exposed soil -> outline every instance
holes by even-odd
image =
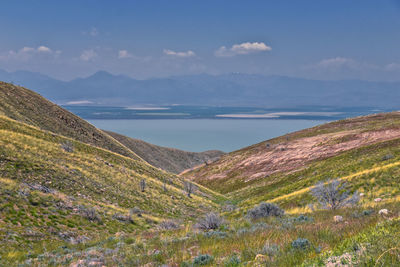
[[[224,157],[210,168],[201,168],[191,177],[197,180],[206,180],[223,179],[233,177],[237,179],[243,178],[247,181],[258,178],[265,177],[278,172],[288,172],[300,169],[304,167],[311,161],[327,158],[338,154],[342,152],[363,146],[400,137],[400,129],[396,128],[377,131],[362,132],[355,130],[344,131],[336,133],[323,134],[311,137],[306,137],[267,146],[242,153],[233,154],[232,157]]]

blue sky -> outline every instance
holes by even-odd
[[[98,70],[104,70],[117,74],[123,74],[138,78],[204,73],[216,74],[234,72],[286,75],[318,79],[400,80],[400,1],[390,0],[372,1],[366,0],[304,1],[229,1],[209,0],[195,1],[154,0],[140,1],[71,1],[15,1],[1,2],[0,31],[2,37],[0,43],[0,68],[10,71],[25,70],[40,72],[61,79],[70,79],[89,75]]]

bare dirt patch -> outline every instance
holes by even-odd
[[[400,129],[388,129],[384,130],[363,132],[355,130],[344,131],[336,133],[325,134],[297,139],[265,147],[244,155],[238,154],[228,158],[223,159],[218,162],[218,166],[214,166],[210,173],[210,169],[196,174],[196,180],[206,180],[223,179],[233,177],[239,179],[243,178],[247,181],[258,178],[265,177],[278,172],[289,172],[303,168],[311,161],[327,158],[349,150],[363,146],[393,139],[400,137]]]

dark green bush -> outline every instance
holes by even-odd
[[[213,261],[213,257],[210,255],[206,254],[202,254],[194,258],[193,263],[194,266],[205,265],[209,264]]]

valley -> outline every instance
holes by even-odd
[[[398,185],[400,174],[400,112],[374,114],[331,122],[287,134],[225,154],[217,151],[194,153],[157,146],[112,132],[103,131],[27,89],[6,83],[0,83],[0,266],[289,266],[346,266],[345,264],[367,266],[396,266],[400,261],[397,251],[400,240],[400,190]],[[346,193],[357,197],[357,202],[335,209],[324,209],[318,202],[314,193],[317,183],[337,178],[344,186],[338,194]],[[272,209],[264,212],[261,208],[265,202]]]

